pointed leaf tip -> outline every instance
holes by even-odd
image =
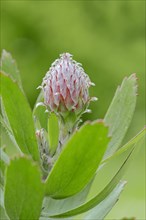
[[[20,75],[19,71],[17,67],[16,61],[13,59],[11,54],[4,49],[2,50],[1,61],[0,65],[1,67],[1,71],[5,73],[6,74],[11,77],[12,80],[17,82],[21,90],[23,91]]]

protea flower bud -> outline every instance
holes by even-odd
[[[59,59],[55,60],[51,67],[44,78],[42,84],[41,88],[42,88],[44,95],[44,103],[50,111],[54,112],[60,115],[64,118],[65,118],[69,115],[74,115],[75,117],[79,117],[87,108],[91,100],[95,100],[95,98],[90,98],[89,93],[89,86],[94,85],[90,80],[88,76],[84,71],[80,64],[75,61],[72,59],[72,55],[68,53],[63,53],[65,54],[61,54]]]

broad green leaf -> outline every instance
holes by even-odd
[[[129,78],[125,78],[122,83],[122,84],[117,90],[110,106],[106,114],[104,119],[105,123],[109,126],[109,135],[112,136],[112,137],[105,155],[105,158],[109,156],[115,152],[119,147],[121,144],[129,126],[135,109],[136,102],[137,88],[136,75],[132,74]]]
[[[80,206],[76,208],[58,215],[48,216],[50,217],[56,218],[60,217],[61,218],[73,216],[86,212],[95,207],[99,204],[110,195],[110,194],[114,189],[119,182],[121,178],[122,177],[124,172],[127,167],[128,163],[128,160],[130,156],[133,149],[133,147],[130,152],[126,157],[124,161],[120,167],[118,171],[114,177],[112,179],[101,192]],[[49,215],[48,214],[43,212],[43,216],[47,216]]]
[[[107,136],[108,130],[102,123],[95,122],[94,124],[86,124],[70,138],[59,157],[51,172],[46,181],[46,194],[54,198],[65,198],[73,195],[77,193],[82,190],[91,179],[92,179],[105,152],[109,139]]]
[[[95,207],[87,212],[84,218],[84,220],[94,219],[95,220],[103,220],[104,218],[109,212],[113,207],[118,200],[120,195],[123,190],[126,183],[125,181],[120,181],[122,182],[119,182],[112,192],[100,203]]]
[[[51,113],[48,120],[48,130],[49,144],[50,152],[52,156],[55,152],[58,145],[59,139],[59,128],[58,117],[55,115],[57,114]]]
[[[13,80],[17,82],[21,89],[22,89],[22,86],[20,76],[15,60],[14,61],[10,53],[5,50],[2,51],[1,62],[1,70],[10,76]]]
[[[1,84],[2,82],[1,94],[6,113],[12,130],[16,141],[18,145],[23,153],[32,155],[33,159],[35,160],[39,160],[39,152],[37,143],[35,135],[34,124],[30,107],[25,97],[22,92],[19,88],[16,83],[15,83],[7,76],[3,74],[1,74]]]
[[[42,217],[44,212],[46,214],[51,215],[61,214],[62,213],[70,210],[82,204],[85,200],[88,194],[93,181],[91,181],[83,190],[75,195],[68,198],[62,199],[61,200],[53,199],[49,197],[45,197],[44,202],[43,200]]]
[[[4,201],[6,210],[9,217],[16,220],[19,219],[39,219],[40,214],[41,210],[44,193],[44,185],[41,181],[41,175],[39,170],[37,166],[28,159],[24,157],[20,157],[15,159],[10,162],[10,164],[7,169],[6,176],[6,180],[5,191],[4,195],[5,197]]]

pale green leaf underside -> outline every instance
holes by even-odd
[[[26,98],[19,88],[16,83],[15,83],[7,76],[3,74],[1,74],[1,84],[2,82],[1,90],[1,94],[6,113],[12,130],[16,141],[22,152],[26,154],[31,154],[34,160],[39,160],[39,154],[38,147],[35,135],[34,122],[33,123],[32,113],[29,105],[26,99]]]
[[[0,147],[0,186],[3,186],[4,185],[5,177],[5,169],[6,167],[9,163],[9,157],[8,156],[4,151],[2,147]],[[1,198],[1,192],[0,194],[0,200]]]
[[[105,152],[109,139],[107,136],[108,130],[102,123],[95,122],[94,124],[86,124],[80,128],[80,130],[75,133],[70,139],[62,151],[48,178],[46,182],[46,194],[54,198],[64,198],[75,194],[82,190],[91,179],[92,179]]]
[[[50,198],[51,197],[45,197],[44,202],[43,200],[42,216],[43,214],[44,213],[48,213],[48,217],[50,215],[54,215],[62,213],[70,210],[75,208],[76,207],[81,205],[85,200],[88,194],[93,181],[91,181],[82,191],[73,196],[63,199],[59,200]]]
[[[126,183],[125,181],[120,181],[122,182],[119,182],[112,192],[98,205],[94,208],[88,211],[85,216],[84,219],[85,220],[90,220],[88,219],[92,220],[94,219],[95,220],[103,220],[104,218],[110,211],[118,200],[120,195],[123,190]]]
[[[132,74],[129,78],[125,78],[122,83],[118,88],[113,99],[111,104],[106,114],[104,119],[105,123],[109,126],[109,133],[112,137],[110,142],[106,153],[105,158],[111,155],[119,148],[128,129],[134,112],[136,103],[137,88],[136,75]]]
[[[23,158],[17,158],[11,161],[10,165],[8,166],[6,175],[5,196],[5,206],[8,216],[12,219],[18,220],[19,219],[38,219],[40,215],[42,204],[44,193],[44,185],[41,181],[41,175],[39,170],[38,167],[29,160],[27,158],[21,157]]]
[[[5,165],[8,165],[10,161],[10,160],[8,156],[0,146],[0,160],[3,161]]]
[[[2,147],[0,147],[0,187],[3,187],[4,186],[5,178],[5,169],[6,167],[9,163],[9,157],[8,156],[4,151]],[[1,192],[0,194],[0,200],[1,198]]]
[[[8,220],[9,218],[7,215],[6,210],[5,212],[4,201],[4,193],[3,188],[0,184],[0,219],[3,220]]]

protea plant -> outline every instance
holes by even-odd
[[[84,112],[84,111],[88,106],[91,99],[89,96],[89,92],[88,90],[91,85],[95,85],[90,80],[88,76],[84,71],[80,64],[75,61],[72,59],[72,55],[68,53],[63,53],[65,54],[61,54],[59,59],[55,60],[55,61],[51,66],[51,67],[47,73],[43,80],[42,87],[44,94],[44,103],[48,108],[48,110],[59,114],[65,119],[66,115],[74,113],[77,116]]]
[[[38,87],[42,89],[44,98],[44,104],[48,110],[48,112],[53,112],[57,115],[59,119],[59,123],[61,126],[60,130],[66,131],[63,136],[67,136],[67,133],[72,133],[78,122],[82,114],[91,111],[88,108],[90,101],[94,101],[98,98],[89,96],[89,87],[95,85],[91,81],[89,77],[84,71],[84,70],[81,66],[81,64],[72,59],[72,55],[68,53],[60,54],[60,58],[55,60],[55,61],[51,66],[49,70],[44,78],[41,86]]]
[[[54,62],[44,78],[40,87],[41,91],[33,110],[33,112],[28,103],[23,89],[18,70],[14,61],[9,53],[3,50],[1,62],[1,81],[2,85],[1,94],[1,123],[11,141],[8,143],[3,139],[4,144],[0,149],[0,156],[1,160],[0,165],[0,190],[1,194],[0,207],[0,214],[1,219],[12,220],[16,219],[33,220],[65,219],[70,220],[99,220],[104,219],[117,201],[125,185],[125,181],[121,180],[132,153],[137,143],[145,135],[145,128],[141,131],[131,140],[122,147],[121,144],[129,126],[136,105],[137,83],[135,73],[123,80],[122,84],[117,90],[113,100],[104,118],[90,122],[79,123],[82,113],[89,112],[88,107],[91,101],[96,99],[89,96],[89,87],[93,85],[88,76],[84,71],[80,64],[73,60],[69,53],[64,53]],[[105,183],[103,181],[101,190],[99,184],[101,179],[100,174],[106,175],[105,168],[110,167],[110,163],[122,156],[122,163],[118,163],[116,172],[113,176],[109,171],[110,181]],[[9,151],[9,145],[12,145],[13,150]],[[47,111],[45,114],[45,107]]]

